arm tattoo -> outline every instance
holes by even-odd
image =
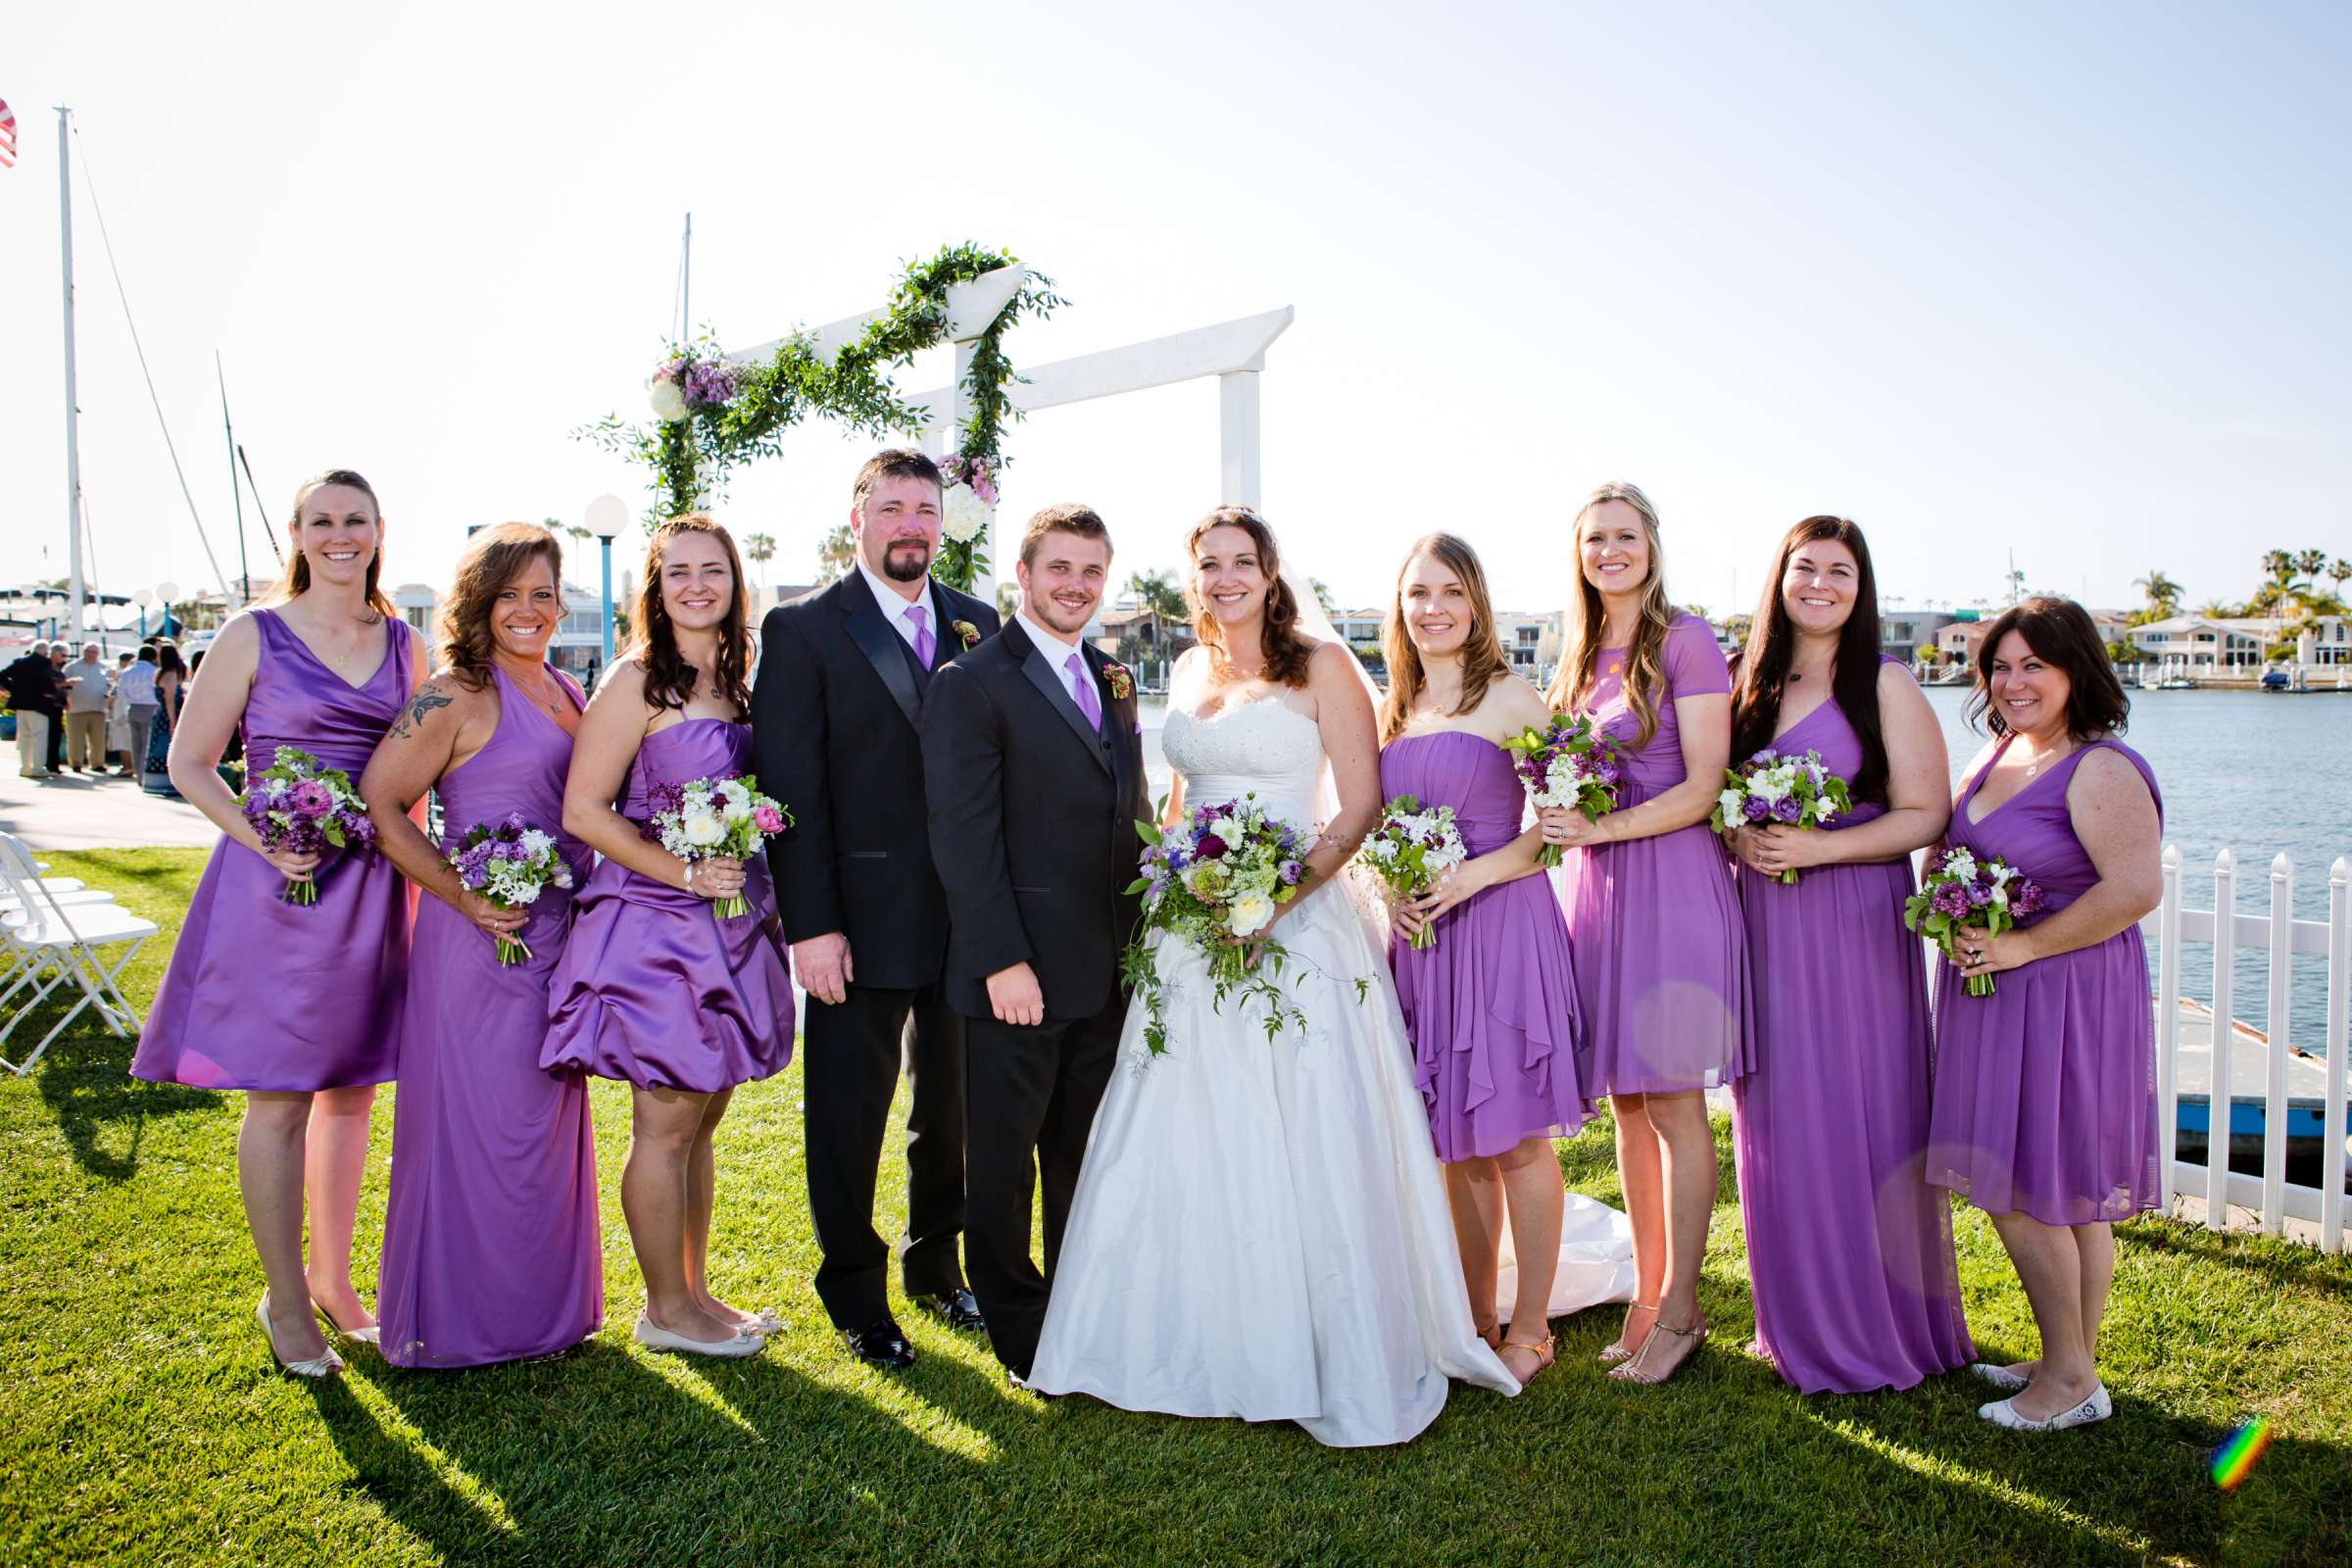
[[[429,685],[417,691],[402,716],[390,731],[390,738],[405,738],[411,734],[415,726],[422,722],[431,710],[452,706],[453,699],[435,690]]]

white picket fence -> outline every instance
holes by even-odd
[[[2214,860],[2212,906],[2190,909],[2183,899],[2184,864],[2178,845],[2163,851],[2163,900],[2142,924],[2157,939],[2157,1071],[2163,1192],[2168,1208],[2179,1194],[2203,1198],[2208,1228],[2226,1227],[2230,1206],[2258,1215],[2261,1231],[2279,1236],[2288,1217],[2318,1225],[2322,1250],[2344,1251],[2347,1069],[2352,1046],[2352,858],[2337,858],[2328,871],[2328,917],[2324,921],[2295,918],[2291,910],[2296,868],[2283,853],[2270,863],[2268,914],[2237,912],[2238,864],[2232,850],[2223,849]],[[2260,1177],[2229,1171],[2233,1054],[2265,1049],[2252,1039],[2235,1039],[2236,956],[2247,950],[2268,955],[2267,1016],[2270,1034],[2264,1082],[2263,1168]],[[2213,948],[2207,1161],[2203,1166],[2175,1160],[2180,1109],[2177,1092],[2182,999],[2180,953],[2185,942]],[[2325,1059],[2320,1187],[2287,1182],[2288,1062],[2293,1044]],[[2327,994],[2323,1042],[2291,1040],[2294,954],[2325,956]]]

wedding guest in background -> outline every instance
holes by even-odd
[[[50,761],[51,708],[56,702],[56,676],[47,642],[35,642],[26,653],[0,671],[0,686],[8,690],[10,706],[15,715],[21,776],[31,778],[54,777],[55,769]]]
[[[1426,808],[1450,807],[1470,858],[1442,878],[1431,893],[1396,903],[1390,959],[1455,1226],[1474,1323],[1523,1385],[1553,1361],[1549,1326],[1566,1197],[1552,1138],[1574,1133],[1587,1116],[1575,1054],[1581,1032],[1566,923],[1538,863],[1541,829],[1521,830],[1525,792],[1501,741],[1549,718],[1542,695],[1507,668],[1481,564],[1468,543],[1438,532],[1414,542],[1403,564],[1382,635],[1390,682],[1381,710],[1381,792],[1385,801],[1411,794]],[[1516,1269],[1507,1339],[1498,1326],[1497,1279],[1506,1211]],[[1416,932],[1435,926],[1436,946],[1413,949]],[[1559,1310],[1592,1304],[1590,1293]]]
[[[1562,888],[1589,1048],[1582,1069],[1582,1092],[1611,1099],[1621,1180],[1635,1240],[1639,1289],[1620,1339],[1601,1353],[1616,1379],[1642,1383],[1663,1382],[1707,1337],[1696,1290],[1717,1185],[1716,1152],[1702,1092],[1737,1078],[1749,1064],[1744,944],[1736,895],[1722,850],[1707,827],[1730,753],[1730,677],[1707,622],[1674,609],[1666,591],[1657,511],[1637,486],[1613,482],[1593,491],[1575,518],[1580,582],[1568,605],[1566,652],[1547,698],[1554,710],[1592,715],[1625,751],[1617,808],[1595,820],[1557,807],[1541,812],[1545,841],[1568,848]]]
[[[158,667],[155,679],[156,710],[152,718],[149,743],[144,764],[144,780],[151,793],[172,794],[176,788],[170,775],[169,760],[172,733],[180,721],[186,685],[187,667],[175,644],[166,639],[157,645]]]
[[[1973,1369],[2010,1396],[1982,1406],[1982,1416],[2006,1428],[2060,1429],[2107,1419],[2113,1406],[2094,1365],[2097,1336],[2114,1271],[2113,1224],[2160,1204],[2150,987],[2138,922],[2161,899],[2162,799],[2148,763],[2121,741],[2130,707],[2092,620],[2074,601],[2038,596],[2009,610],[1989,625],[1978,656],[1971,711],[1995,737],[1959,790],[1945,841],[1984,861],[1997,857],[2039,886],[2044,906],[1998,936],[1965,932],[1958,962],[1939,965],[1936,1012],[1936,1049],[1928,1181],[1961,1194],[1989,1216],[2026,1289],[2041,1341],[2037,1359]],[[1992,996],[1966,996],[1962,980],[1997,976]]]
[[[713,1139],[736,1086],[782,1071],[793,1049],[794,1007],[764,865],[721,857],[683,860],[647,834],[659,788],[750,771],[748,595],[732,536],[706,514],[686,514],[663,523],[650,538],[633,624],[640,641],[607,672],[579,725],[564,793],[562,827],[604,858],[575,899],[575,922],[550,983],[550,1020],[539,1062],[553,1071],[583,1071],[632,1084],[632,1133],[621,1183],[622,1205],[649,1298],[632,1335],[647,1347],[724,1357],[756,1354],[778,1320],[732,1307],[710,1292],[706,1271],[715,1185]],[[711,902],[741,896],[751,912],[721,918]]]
[[[123,688],[124,678],[137,662],[133,652],[125,651],[118,655],[106,713],[107,761],[118,770],[126,768],[131,741],[131,732],[128,698]]]
[[[73,654],[67,643],[61,640],[49,645],[52,684],[50,705],[47,710],[49,723],[45,745],[45,765],[52,774],[66,772],[65,756],[69,687],[67,672]]]
[[[388,1204],[377,1294],[384,1358],[403,1367],[460,1367],[559,1353],[596,1332],[603,1320],[602,1240],[588,1088],[584,1076],[540,1068],[551,979],[571,925],[573,889],[587,881],[594,858],[585,844],[561,828],[565,782],[584,697],[544,659],[563,617],[560,544],[544,526],[514,521],[471,535],[439,616],[439,666],[376,751],[361,783],[385,855],[420,888],[400,1054]],[[447,840],[515,817],[558,849],[571,883],[545,885],[524,908],[503,908],[469,887],[408,814],[429,789],[438,797]],[[502,963],[500,938],[519,940],[529,956]]]
[[[105,770],[106,708],[110,692],[110,678],[99,644],[92,642],[81,647],[79,660],[68,664],[60,677],[65,693],[67,739],[67,767],[74,772],[95,773]]]
[[[984,1327],[958,1253],[965,1217],[964,1023],[941,994],[949,919],[928,838],[919,727],[934,672],[1000,628],[996,610],[930,578],[940,529],[941,471],[927,455],[895,449],[868,459],[854,483],[850,520],[857,564],[824,590],[767,613],[754,710],[760,776],[768,793],[792,807],[797,825],[767,849],[795,971],[808,998],[805,1048],[807,1182],[821,1260],[813,1284],[833,1325],[853,1356],[873,1366],[906,1367],[914,1355],[888,1303],[889,1249],[872,1223],[879,1162],[903,1059],[908,1085],[906,1231],[899,1260],[905,1293],[922,1309],[961,1330]]]
[[[1948,768],[1938,721],[1902,662],[1881,657],[1877,586],[1863,530],[1848,520],[1820,514],[1795,523],[1780,544],[1736,674],[1732,757],[1741,762],[1768,749],[1788,758],[1817,753],[1827,772],[1848,784],[1852,809],[1809,830],[1782,824],[1739,827],[1730,837],[1738,855],[1754,1021],[1753,1064],[1734,1087],[1736,1157],[1760,1353],[1804,1394],[1906,1389],[1970,1361],[1945,1195],[1925,1181],[1932,1042],[1922,945],[1901,923],[1914,884],[1910,854],[1940,837],[1948,817]]]
[[[239,1187],[268,1284],[256,1312],[281,1365],[300,1376],[321,1377],[341,1366],[312,1318],[316,1309],[348,1338],[372,1343],[376,1327],[351,1282],[352,1230],[366,1163],[373,1087],[394,1077],[411,929],[407,887],[391,861],[372,852],[322,858],[264,846],[216,769],[230,730],[242,724],[255,760],[268,767],[282,744],[357,776],[424,675],[424,649],[380,590],[384,523],[373,489],[358,472],[333,468],[304,483],[296,496],[286,575],[265,604],[221,628],[172,750],[173,783],[224,835],[208,861],[129,1067],[135,1077],[248,1093],[238,1140]],[[316,880],[315,904],[286,903],[288,883]],[[307,1192],[310,1242],[307,1270],[302,1248]]]
[[[120,678],[118,689],[123,699],[129,730],[129,747],[122,768],[123,777],[141,778],[151,747],[152,734],[159,703],[157,685],[161,658],[153,644],[143,644],[136,652],[135,659]]]

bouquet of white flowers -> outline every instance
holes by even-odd
[[[497,823],[476,824],[448,852],[447,860],[466,888],[502,909],[517,909],[533,905],[547,886],[569,888],[573,883],[555,837],[527,823],[519,813],[510,813]],[[500,935],[497,939],[497,959],[502,966],[513,966],[534,956],[518,937]]]
[[[1425,808],[1415,796],[1407,794],[1386,803],[1383,823],[1367,836],[1359,853],[1365,862],[1398,898],[1416,898],[1430,891],[1442,875],[1469,858],[1450,807],[1435,806]],[[1409,940],[1412,950],[1435,949],[1435,923],[1424,923]]]
[[[1146,1043],[1152,1055],[1165,1052],[1166,1038],[1156,968],[1147,938],[1155,931],[1188,942],[1207,959],[1219,1004],[1237,987],[1269,1001],[1269,1035],[1278,1032],[1287,1014],[1280,994],[1252,970],[1257,961],[1279,972],[1283,949],[1260,938],[1281,906],[1297,898],[1305,875],[1303,843],[1298,830],[1264,812],[1251,796],[1199,808],[1166,832],[1148,822],[1136,824],[1147,845],[1140,862],[1142,874],[1126,891],[1143,895],[1143,917],[1123,963],[1123,975],[1148,1004]]]
[[[1851,808],[1847,782],[1828,772],[1819,751],[1810,751],[1799,757],[1785,757],[1767,747],[1739,769],[1726,770],[1727,786],[1721,793],[1709,824],[1718,834],[1741,826],[1763,826],[1777,823],[1807,828],[1817,827]],[[1778,878],[1786,885],[1798,881],[1797,870],[1787,869]]]
[[[730,775],[655,786],[648,796],[654,808],[646,834],[686,863],[722,857],[746,861],[760,851],[766,839],[782,832],[794,819],[783,805],[758,792],[754,775]],[[750,911],[741,894],[714,901],[714,912],[719,919],[740,916]]]

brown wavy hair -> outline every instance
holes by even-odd
[[[1974,673],[1975,685],[1964,710],[1972,729],[1981,723],[1996,738],[2010,733],[2008,724],[1991,700],[1990,682],[1997,647],[2009,632],[2019,632],[2034,655],[2066,675],[2071,685],[2065,717],[2070,737],[2079,742],[2127,732],[2130,703],[2094,622],[2080,603],[2059,596],[2035,596],[2006,610],[1989,624],[1980,645]]]
[[[1197,586],[1197,548],[1205,533],[1223,525],[1240,528],[1251,537],[1261,571],[1270,581],[1260,636],[1265,677],[1283,687],[1303,688],[1308,682],[1313,643],[1298,630],[1299,606],[1282,574],[1278,551],[1271,528],[1251,508],[1220,507],[1192,525],[1185,542],[1188,568],[1187,592],[1192,601],[1195,638],[1209,654],[1212,671],[1221,677],[1231,676],[1232,668],[1224,647],[1222,629]]]
[[[669,542],[687,533],[714,535],[724,549],[734,580],[734,597],[718,630],[718,653],[715,676],[719,691],[742,714],[749,710],[750,624],[751,603],[739,553],[728,529],[707,514],[685,514],[662,523],[649,537],[633,623],[634,638],[626,656],[640,659],[645,668],[645,699],[655,709],[683,708],[695,693],[698,672],[679,651],[663,598],[662,582],[662,558]]]
[[[1637,624],[1625,661],[1622,688],[1640,728],[1633,749],[1646,747],[1658,727],[1657,698],[1665,691],[1663,646],[1675,612],[1666,593],[1659,518],[1654,506],[1637,485],[1613,480],[1594,489],[1576,514],[1571,537],[1577,551],[1576,592],[1571,596],[1566,612],[1566,651],[1546,697],[1554,711],[1573,712],[1593,684],[1607,625],[1599,591],[1584,574],[1581,558],[1581,531],[1585,519],[1597,505],[1614,500],[1631,505],[1642,520],[1648,550],[1648,574],[1642,588]]]
[[[1856,568],[1852,607],[1839,634],[1833,667],[1831,696],[1857,736],[1863,760],[1850,783],[1854,800],[1885,802],[1889,770],[1878,699],[1882,631],[1874,565],[1862,529],[1849,519],[1819,514],[1800,520],[1783,537],[1734,672],[1732,759],[1735,766],[1770,746],[1777,730],[1797,637],[1782,586],[1791,557],[1807,544],[1828,540],[1842,545],[1854,558]]]
[[[1403,577],[1416,560],[1428,557],[1451,571],[1465,589],[1471,605],[1471,623],[1460,651],[1461,686],[1457,704],[1447,716],[1460,716],[1477,710],[1494,683],[1510,670],[1497,630],[1483,565],[1471,545],[1455,535],[1435,531],[1415,541],[1400,565],[1392,605],[1384,621],[1381,641],[1390,681],[1381,710],[1381,737],[1384,744],[1403,732],[1427,681],[1422,660],[1405,623],[1402,596]]]
[[[558,623],[564,612],[562,603],[562,550],[554,533],[539,524],[515,521],[484,527],[472,535],[458,564],[453,584],[440,609],[436,624],[439,662],[467,690],[479,691],[489,683],[495,647],[490,614],[500,592],[518,577],[533,559],[545,559],[554,577],[559,600]]]
[[[317,473],[298,486],[288,526],[295,542],[280,579],[259,602],[266,606],[289,602],[308,591],[312,582],[306,556],[298,544],[303,512],[316,490],[332,485],[356,489],[365,494],[379,525],[382,514],[379,501],[370,483],[357,471],[345,468],[332,468]],[[384,618],[396,618],[398,612],[380,587],[384,551],[380,540],[366,569],[365,594],[367,605]]]

